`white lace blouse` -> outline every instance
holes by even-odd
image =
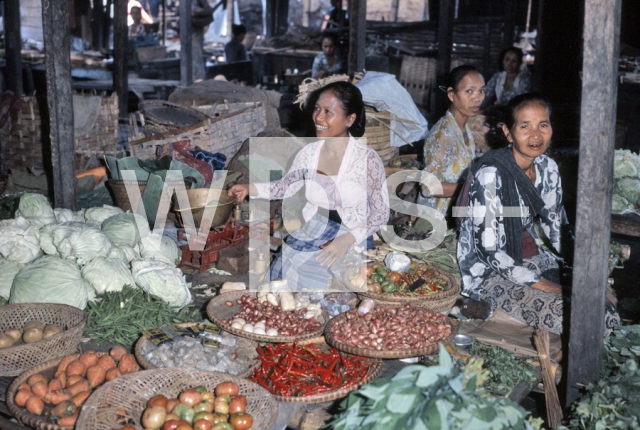
[[[389,201],[384,166],[378,154],[352,137],[349,137],[348,146],[338,173],[335,187],[324,187],[320,184],[332,179],[317,172],[320,153],[324,140],[311,143],[298,152],[289,171],[282,179],[267,183],[255,183],[258,193],[254,198],[282,199],[293,195],[304,186],[307,202],[302,211],[305,221],[309,221],[315,214],[319,207],[330,208],[337,210],[345,226],[350,229],[358,244],[387,223],[389,216]]]

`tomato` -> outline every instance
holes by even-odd
[[[230,409],[229,402],[228,402],[223,399],[216,399],[213,406],[214,406],[214,411],[217,413],[224,414],[228,414]]]
[[[229,396],[233,396],[237,395],[239,391],[239,387],[235,383],[231,382],[224,382],[220,384],[215,388],[215,396],[219,396],[223,394],[228,394]]]
[[[194,418],[194,422],[200,420],[200,419],[204,419],[212,423],[213,424],[217,422],[216,418],[214,414],[210,412],[199,412],[195,414]]]
[[[201,402],[193,406],[193,408],[196,413],[201,412],[212,412],[214,408],[212,403],[211,403],[207,401],[201,401]]]
[[[369,277],[375,273],[375,267],[374,269],[373,265],[367,265],[365,271],[365,272],[368,278]]]
[[[174,430],[193,430],[193,428],[190,424],[184,423],[182,424],[181,424]]]
[[[181,403],[176,406],[172,412],[180,416],[180,418],[186,421],[190,424],[193,422],[193,418],[195,414],[195,412],[192,408],[187,405],[183,403]]]
[[[162,430],[175,430],[178,426],[180,423],[180,421],[175,419],[169,419],[171,420],[167,420],[162,428]]]
[[[246,412],[246,410],[247,400],[245,396],[239,395],[232,398],[229,404],[229,413],[233,414],[239,412]]]
[[[252,426],[253,422],[251,415],[244,413],[235,413],[231,415],[229,422],[234,430],[247,430]]]
[[[167,397],[161,394],[158,394],[149,399],[146,406],[149,407],[158,405],[164,407],[166,410],[168,402]]]
[[[380,293],[382,290],[380,284],[376,282],[373,282],[367,286],[367,291],[369,292],[376,293]]]
[[[193,388],[195,389],[195,390],[202,394],[203,393],[207,391],[206,387],[200,385]]]
[[[156,405],[145,409],[142,415],[141,424],[146,429],[159,429],[165,424],[167,412],[165,407]]]
[[[205,419],[199,419],[194,422],[193,429],[196,430],[210,430],[213,426],[213,424],[209,421]]]
[[[393,272],[391,271],[389,272],[388,272],[385,278],[396,283],[400,281],[401,279],[401,274],[397,272]]]
[[[228,403],[231,399],[231,396],[227,394],[221,394],[223,395],[218,395],[214,401],[214,404],[216,400],[219,401],[224,401]]]
[[[214,394],[208,391],[204,391],[206,392],[201,393],[201,397],[202,401],[207,401],[213,404],[215,398]]]
[[[172,413],[168,413],[166,417],[166,420],[174,420],[178,421],[182,419],[180,417],[178,414],[171,412]]]
[[[183,391],[178,397],[180,401],[188,406],[192,407],[201,401],[201,396],[199,392],[194,389],[190,388]]]
[[[175,399],[170,399],[167,401],[167,405],[166,407],[168,412],[172,412],[173,410],[180,402],[179,400],[174,398]]]
[[[211,430],[234,430],[234,428],[229,423],[225,422],[221,422],[214,425]]]
[[[136,430],[134,426],[127,425],[127,426],[122,427],[120,430]]]

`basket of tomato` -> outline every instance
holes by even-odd
[[[118,379],[117,384],[107,383],[93,394],[86,402],[79,417],[76,428],[86,430],[107,430],[116,429],[127,430],[143,428],[149,429],[212,430],[269,430],[274,423],[278,407],[276,400],[268,391],[253,382],[218,372],[210,372],[192,368],[168,368],[142,371],[133,375],[126,375]]]

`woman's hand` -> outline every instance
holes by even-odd
[[[338,259],[344,257],[348,249],[355,242],[355,238],[351,233],[347,233],[338,237],[337,237],[332,241],[330,241],[320,246],[322,250],[315,259],[317,260],[321,260],[320,266],[330,266]]]
[[[553,282],[543,278],[542,277],[539,281],[532,285],[532,288],[538,289],[538,290],[558,295],[562,295],[563,291],[561,286]]]
[[[229,197],[233,196],[235,193],[236,199],[236,203],[239,204],[249,195],[250,191],[250,186],[247,184],[235,184],[229,188],[227,193]]]

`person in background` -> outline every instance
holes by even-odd
[[[531,76],[526,68],[521,70],[523,62],[523,53],[521,49],[516,47],[511,47],[501,52],[500,60],[500,67],[501,71],[493,75],[486,85],[485,98],[482,108],[487,115],[493,115],[500,119],[504,118],[504,109],[511,99],[517,95],[529,92],[531,87]]]
[[[225,46],[225,59],[227,63],[239,62],[248,60],[247,51],[246,46],[242,43],[246,35],[246,27],[243,25],[238,25],[232,24],[232,30],[233,38]]]
[[[418,197],[418,203],[423,204],[435,209],[443,215],[447,215],[451,199],[459,188],[459,180],[464,178],[463,174],[474,159],[476,150],[472,132],[467,123],[468,119],[477,115],[484,99],[485,85],[484,79],[481,73],[474,65],[463,65],[452,69],[447,78],[445,87],[439,87],[446,91],[450,104],[448,111],[431,129],[425,140],[424,149],[424,171],[433,175],[421,185],[421,192]],[[441,183],[442,193],[436,191]]]
[[[502,130],[510,146],[487,152],[471,168],[458,202],[466,217],[460,219],[457,256],[462,278],[462,294],[476,300],[487,301],[493,310],[499,309],[525,324],[559,334],[563,327],[563,306],[567,305],[568,295],[559,284],[559,268],[556,257],[542,243],[548,243],[556,252],[560,253],[561,227],[563,220],[562,186],[557,164],[545,154],[552,138],[551,111],[548,101],[539,94],[526,93],[515,97],[509,102]],[[616,298],[607,289],[605,324],[606,330],[622,323],[615,308]],[[503,212],[503,208],[512,208],[510,214]]]
[[[128,33],[129,38],[140,36],[145,34],[146,32],[145,28],[141,21],[142,17],[141,8],[138,6],[133,6],[130,11],[130,15],[133,21],[133,23],[129,26]]]
[[[129,0],[127,5],[128,11],[127,25],[130,26],[134,23],[133,18],[131,14],[132,7],[138,7],[140,10],[141,18],[140,22],[143,24],[151,24],[154,22],[152,17],[146,12],[141,3],[137,0]]]
[[[342,8],[342,0],[331,0],[331,7],[327,11],[324,18],[321,28],[322,31],[331,28],[344,27],[348,28],[349,24],[347,14]]]
[[[312,68],[312,77],[315,79],[321,79],[334,74],[344,72],[344,63],[337,53],[336,51],[337,43],[337,37],[333,35],[324,35],[322,39],[322,52],[315,57]]]

